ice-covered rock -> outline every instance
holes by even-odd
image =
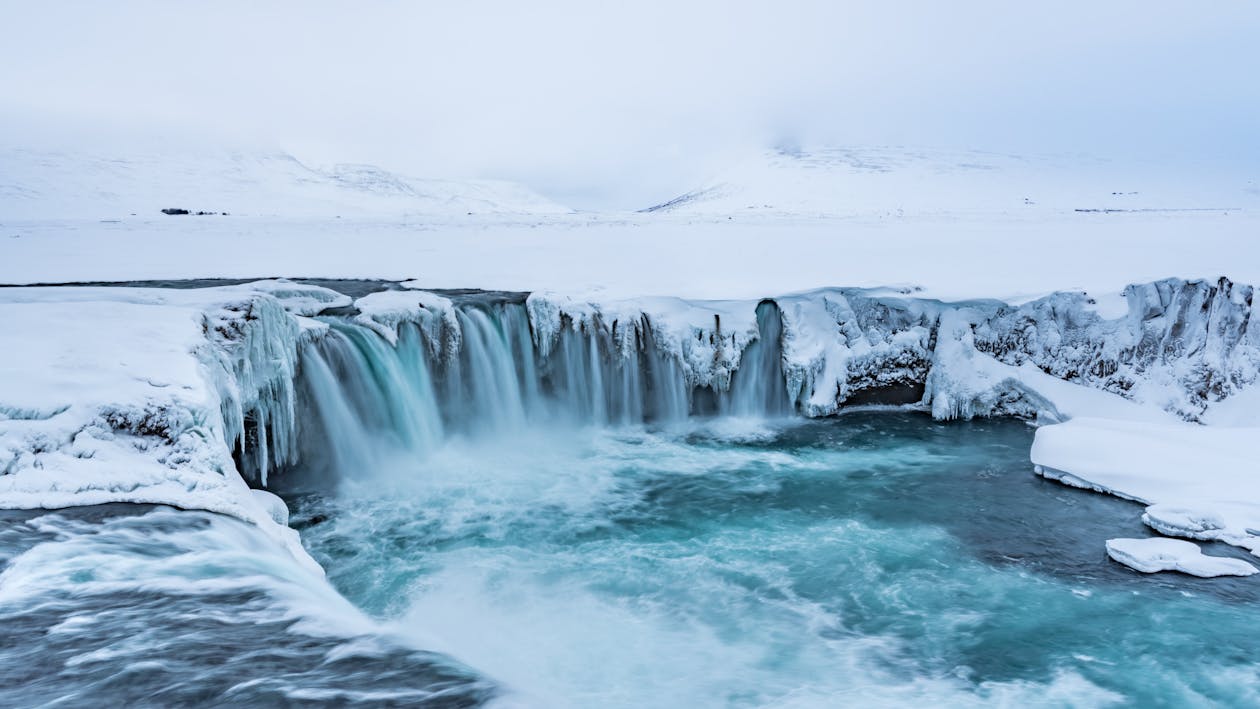
[[[450,353],[458,351],[460,331],[452,302],[447,298],[421,290],[404,289],[380,291],[360,298],[353,302],[359,313],[355,321],[372,329],[392,344],[396,344],[398,327],[401,323],[409,322],[417,325],[428,334],[427,341],[436,348]]]
[[[638,343],[651,342],[654,348],[679,364],[690,386],[727,390],[734,372],[738,369],[743,351],[758,335],[756,319],[756,301],[691,301],[677,298],[655,297],[631,299],[602,299],[596,294],[577,295],[545,291],[531,294],[526,303],[536,345],[542,358],[550,355],[564,330],[604,335],[611,338],[621,356],[629,357],[638,351]]]
[[[1247,576],[1260,572],[1255,566],[1238,559],[1204,555],[1199,546],[1191,542],[1168,538],[1154,537],[1145,539],[1125,538],[1110,539],[1105,543],[1109,558],[1143,573],[1154,573],[1164,571],[1175,571],[1205,578],[1224,576]]]
[[[1017,365],[1028,362],[1057,378],[1108,391],[1176,413],[1187,420],[1198,420],[1208,406],[1243,390],[1260,377],[1260,332],[1250,325],[1256,312],[1253,302],[1254,288],[1221,279],[1214,282],[1170,279],[1127,287],[1123,293],[1123,310],[1116,301],[1101,309],[1097,300],[1083,293],[1058,293],[1017,307],[1003,306],[976,325],[975,346],[1005,362]]]
[[[274,521],[275,512],[260,504],[239,474],[232,447],[242,452],[241,462],[263,481],[268,470],[292,457],[295,419],[293,386],[300,340],[314,331],[301,328],[296,313],[310,312],[316,303],[341,303],[345,298],[324,289],[273,280],[258,285],[192,290],[121,288],[21,288],[0,290],[0,329],[7,343],[0,351],[0,508],[50,508],[118,502],[152,503],[219,512],[258,524],[309,563],[294,532]]]
[[[782,323],[779,348],[787,395],[798,412],[823,417],[851,404],[920,402],[940,419],[1011,415],[1051,422],[1079,415],[1156,420],[1160,409],[1192,421],[1217,402],[1247,392],[1260,370],[1260,346],[1250,328],[1251,289],[1222,280],[1212,283],[1169,279],[1104,297],[1072,292],[1054,294],[1015,306],[998,300],[947,303],[895,289],[827,289],[771,298]],[[641,355],[645,343],[679,366],[689,387],[728,391],[744,351],[760,337],[755,316],[759,301],[713,301],[655,297],[629,299],[604,297],[598,292],[580,293],[542,291],[529,294],[525,304],[537,355],[545,361],[565,331],[609,343],[608,353],[626,360]],[[449,299],[396,292],[377,293],[360,300],[361,321],[392,341],[398,322],[425,323],[432,344],[443,331],[448,354],[459,351],[459,330]]]

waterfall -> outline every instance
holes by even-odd
[[[532,424],[601,425],[667,424],[715,411],[705,402],[718,401],[715,413],[745,416],[783,416],[792,412],[781,361],[782,322],[776,305],[764,301],[757,309],[758,338],[748,346],[728,391],[718,392],[689,383],[678,357],[658,345],[647,317],[636,323],[568,323],[554,344],[543,351],[533,339],[528,311],[522,302],[470,299],[456,303],[453,323],[442,327],[459,327],[457,336],[405,322],[399,325],[396,344],[390,344],[378,332],[343,316],[322,316],[330,331],[302,347],[298,388],[306,415],[301,422],[299,436],[304,465],[336,473],[380,465],[391,455],[423,456],[450,435],[481,436],[523,430]],[[437,345],[433,338],[460,343],[454,353]]]
[[[741,364],[733,379],[729,396],[725,400],[724,412],[740,416],[787,416],[793,412],[792,404],[788,396],[786,380],[783,370],[781,341],[783,329],[782,318],[778,307],[772,301],[763,301],[757,306],[756,315],[759,337],[744,350]]]

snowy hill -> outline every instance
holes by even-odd
[[[311,167],[284,152],[256,153],[223,150],[177,153],[92,154],[19,148],[0,148],[0,217],[14,219],[73,218],[111,219],[132,215],[149,216],[169,208],[247,216],[328,217],[357,215],[394,216],[474,214],[557,214],[571,211],[520,185],[505,181],[419,179],[398,175],[371,165],[342,164],[323,169]]]
[[[1179,171],[1127,163],[1123,165],[1078,156],[1026,157],[987,152],[885,147],[858,148],[780,149],[762,153],[737,165],[697,189],[642,211],[695,216],[843,217],[974,216],[985,214],[1040,216],[1053,212],[1166,212],[1205,211],[1231,212],[1260,207],[1260,175],[1187,175]]]

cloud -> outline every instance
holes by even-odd
[[[0,1],[8,36],[0,51],[0,106],[5,112],[84,122],[97,130],[177,131],[286,148],[316,161],[365,161],[417,175],[506,177],[529,183],[562,200],[593,205],[641,206],[690,187],[734,154],[777,142],[902,143],[1042,151],[1213,153],[1260,158],[1260,84],[1252,76],[1260,61],[1260,5],[1179,2],[875,2],[503,2],[417,3],[383,0],[357,2],[33,3]]]

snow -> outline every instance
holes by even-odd
[[[736,201],[651,212],[573,212],[507,183],[411,179],[364,166],[314,169],[286,154],[204,149],[178,154],[89,155],[0,147],[0,282],[17,284],[198,278],[322,277],[416,279],[422,288],[599,293],[602,300],[655,296],[710,300],[753,299],[832,287],[901,288],[922,297],[950,301],[983,298],[1018,304],[1056,291],[1081,290],[1103,297],[1125,286],[1174,276],[1260,283],[1260,194],[1242,178],[1177,174],[1074,157],[1000,156],[889,148],[763,154],[720,180],[743,195]],[[782,194],[799,194],[808,204],[798,208],[744,209]],[[158,210],[168,207],[230,212],[230,216],[165,216]],[[1080,212],[1103,207],[1135,211]],[[1196,248],[1184,248],[1189,233]]]
[[[448,333],[459,333],[459,327],[452,302],[445,297],[418,290],[388,290],[365,296],[356,300],[353,305],[361,312],[355,321],[371,328],[392,344],[396,343],[398,325],[404,322],[416,323],[430,332],[429,342],[441,341],[438,329],[445,328]],[[451,345],[458,349],[458,340]]]
[[[930,216],[962,217],[999,214],[1043,217],[1079,209],[1081,214],[1176,213],[1192,210],[1240,211],[1258,206],[1249,175],[1208,173],[1185,179],[1154,163],[1118,162],[1080,156],[1056,155],[1015,155],[991,152],[896,146],[865,146],[857,147],[788,147],[749,155],[697,189],[648,210],[654,213],[697,216],[735,216],[744,219],[900,218]]]
[[[307,563],[296,533],[279,523],[280,509],[271,501],[252,494],[234,465],[229,444],[243,436],[247,411],[259,422],[261,440],[271,437],[271,455],[278,459],[288,452],[285,434],[293,425],[292,381],[300,330],[294,313],[311,312],[314,303],[343,303],[346,297],[320,288],[273,281],[242,286],[182,291],[133,288],[17,288],[0,290],[0,329],[7,345],[0,352],[0,508],[45,508],[123,502],[164,504],[223,513],[257,524]]]
[[[597,293],[609,299],[659,296],[692,299],[752,299],[831,287],[903,287],[921,297],[952,301],[987,297],[1017,304],[1057,291],[1074,290],[1111,295],[1126,285],[1174,276],[1260,283],[1260,211],[1235,214],[1066,214],[1037,219],[998,215],[984,218],[905,217],[882,220],[763,221],[758,223],[636,214],[538,216],[526,219],[465,216],[318,218],[121,216],[114,224],[92,219],[18,219],[0,205],[0,282],[13,284],[193,278],[252,278],[271,277],[416,279],[424,288]],[[1184,249],[1186,234],[1194,234],[1195,249]]]
[[[1241,427],[1212,427],[1179,422],[1164,423],[1083,417],[1038,429],[1030,457],[1044,476],[1127,498],[1148,505],[1143,521],[1164,534],[1230,543],[1256,552],[1260,550],[1260,513],[1260,472],[1257,461],[1260,429]]]
[[[211,214],[183,218],[205,220],[268,216],[336,218],[340,216],[428,214],[509,213],[559,214],[570,211],[518,185],[504,181],[418,179],[395,174],[371,165],[343,164],[320,168],[306,165],[284,152],[255,152],[207,147],[121,155],[75,153],[19,147],[0,147],[0,214],[6,219],[80,218],[117,220],[136,215],[172,219],[159,213],[162,208],[181,208]]]
[[[1225,576],[1250,576],[1260,570],[1243,560],[1205,555],[1197,545],[1187,541],[1164,538],[1119,538],[1106,541],[1107,554],[1114,560],[1143,573],[1154,573],[1162,571],[1175,571],[1206,578]]]
[[[1260,387],[1254,386],[1243,390],[1230,397],[1217,402],[1210,403],[1201,418],[1202,422],[1208,425],[1234,427],[1260,427]]]
[[[1052,423],[1086,413],[1112,418],[1163,421],[1174,420],[1166,412],[1134,403],[1118,396],[1050,376],[1029,361],[1016,368],[976,349],[971,321],[980,317],[973,309],[946,310],[942,315],[926,385],[925,401],[929,401],[934,417],[940,419],[968,419],[976,416],[1015,415]]]

